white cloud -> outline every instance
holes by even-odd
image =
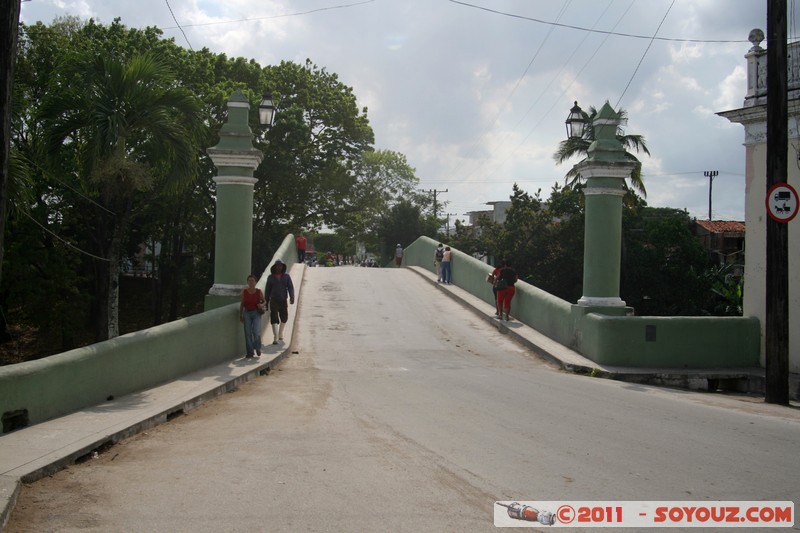
[[[714,106],[719,110],[728,110],[741,107],[744,97],[744,92],[743,90],[746,86],[746,70],[744,65],[738,65],[733,70],[719,85],[719,95],[714,101]]]
[[[715,116],[715,112],[740,107],[745,93],[745,54],[751,45],[745,40],[750,29],[764,26],[766,5],[750,0],[712,0],[675,3],[659,33],[660,37],[740,41],[731,43],[702,43],[655,41],[632,77],[649,41],[618,36],[583,35],[579,32],[494,14],[452,3],[426,0],[380,1],[337,10],[326,0],[187,0],[170,3],[195,50],[206,46],[214,52],[254,59],[263,65],[290,59],[302,63],[307,57],[353,87],[360,105],[368,107],[377,147],[403,152],[427,188],[450,189],[445,198],[464,212],[483,208],[486,201],[506,198],[515,179],[530,193],[541,187],[545,196],[554,182],[561,183],[569,164],[557,166],[550,156],[564,136],[564,119],[576,99],[583,108],[609,101],[614,107],[630,81],[621,106],[629,111],[629,132],[645,134],[654,157],[643,156],[649,205],[685,208],[701,214],[707,201],[702,171],[710,166],[743,174],[742,127]],[[22,19],[27,23],[70,14],[109,23],[118,15],[127,26],[176,26],[163,0],[36,0],[22,3]],[[655,31],[667,5],[639,2],[622,18],[625,6],[612,5],[603,18],[605,4],[584,3],[568,12],[588,28],[598,21],[607,28],[619,21],[616,32],[641,34]],[[715,180],[715,204],[743,217],[743,187],[738,178],[720,178],[720,187]],[[552,21],[567,3],[506,0],[503,11]],[[182,35],[175,27],[164,34],[185,45]],[[195,25],[222,21],[240,21],[223,24]]]

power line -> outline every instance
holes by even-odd
[[[502,110],[511,99],[515,93],[528,72],[539,55],[544,46],[550,38],[553,28],[551,27],[540,44],[533,56],[512,90],[506,97],[502,105],[497,108]],[[469,151],[474,153],[481,142],[493,129],[501,118],[500,113],[497,113],[494,120],[490,126],[484,130],[484,133],[479,136]],[[565,3],[557,16],[557,21],[565,13],[571,1]],[[457,175],[464,163],[463,158],[453,173]],[[473,169],[472,173],[468,175],[465,181],[469,181],[469,178],[475,173],[477,169]]]
[[[37,225],[46,232],[54,237],[69,247],[79,252],[80,253],[102,261],[110,262],[110,260],[105,258],[94,255],[81,249],[69,242],[64,239],[47,228],[35,219],[28,213],[23,211],[26,216]]]
[[[278,15],[231,20],[192,24],[185,24],[184,27],[195,27],[215,25],[266,20],[291,17],[305,15],[324,11],[348,8],[370,3],[376,0],[365,0],[365,1],[349,4],[326,7],[301,12]],[[177,27],[165,27],[164,29],[174,29]]]
[[[641,35],[615,32],[611,31],[598,30],[577,26],[554,22],[547,21],[492,9],[472,4],[457,0],[449,0],[450,2],[472,8],[510,17],[536,22],[542,24],[567,28],[581,31],[641,39],[652,39],[662,41],[697,43],[737,43],[748,42],[741,40],[717,40],[687,39],[658,37],[654,37],[647,35]]]
[[[641,65],[643,61],[654,41],[658,32],[666,19],[674,4],[676,0],[673,0],[666,12],[659,25],[653,35],[653,36],[644,52],[631,77],[621,95],[615,107],[618,109],[621,101],[631,84]]]
[[[528,133],[516,147],[508,153],[506,157],[492,170],[489,176],[493,176],[495,172],[505,164],[527,140],[551,112],[560,99],[575,82],[583,71],[590,63],[603,46],[610,35],[606,35],[572,80],[564,89],[558,99],[556,99],[547,111],[531,129]],[[515,125],[515,129],[520,125],[522,121],[531,111],[535,104],[539,102],[552,83],[561,73],[565,68],[563,65],[559,74],[553,77],[547,87],[540,92],[539,96]],[[619,18],[612,28],[612,30],[620,24],[627,14],[633,5],[633,0],[626,10]],[[582,46],[588,36],[588,33],[584,38],[575,48],[569,58],[564,64],[565,66]],[[596,21],[592,28],[599,24],[605,14],[613,3],[612,1],[601,14]]]
[[[183,29],[178,22],[178,21],[170,5],[169,0],[165,0],[167,6],[173,19],[183,35],[188,44],[190,49],[194,51],[192,46],[187,37]]]

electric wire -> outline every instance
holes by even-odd
[[[348,4],[319,8],[301,12],[292,13],[277,15],[230,20],[191,24],[184,24],[183,27],[196,27],[235,23],[246,22],[250,22],[262,20],[267,20],[306,15],[314,13],[332,10],[343,9],[362,5],[374,2],[376,0],[364,0],[364,1]],[[164,29],[174,29],[177,27],[165,27]]]
[[[186,41],[189,46],[190,50],[194,51],[194,50],[185,32],[179,23],[170,5],[169,0],[165,0],[167,6],[171,15],[177,26],[183,35]]]
[[[550,37],[554,28],[551,27],[537,49],[532,58],[512,89],[498,109],[503,109],[515,93],[537,58]],[[500,113],[497,113],[491,125],[485,129],[483,133],[479,136],[468,152],[473,154],[477,149],[479,145],[490,133],[497,124],[501,117]],[[571,0],[563,5],[555,20],[559,20],[566,11],[571,1]],[[464,163],[464,159],[461,159],[456,168],[451,175],[458,175]],[[469,178],[474,174],[476,169],[475,169],[462,181],[469,181]]]
[[[526,142],[533,133],[544,121],[569,88],[573,85],[583,71],[592,61],[595,56],[605,44],[610,35],[606,34],[601,43],[595,48],[593,53],[586,61],[570,83],[564,89],[559,97],[553,101],[552,105],[527,134],[489,174],[489,178],[495,175],[498,169],[502,167]],[[546,88],[539,92],[539,96],[522,117],[525,118],[531,111],[535,104],[539,102],[556,78],[560,76],[569,60],[569,58],[564,64],[558,74],[552,78]],[[634,3],[634,0],[632,0],[628,7],[617,20],[612,29],[617,27],[622,21],[630,10]],[[612,1],[601,14],[596,21],[593,27],[599,24],[605,14],[614,2]],[[573,51],[570,56],[570,60],[582,46],[589,34],[587,33],[584,38]],[[522,120],[521,118],[514,127],[514,130],[521,124]],[[474,181],[469,182],[480,183]]]
[[[615,106],[617,109],[621,101],[630,86],[638,71],[643,61],[657,36],[658,32],[662,26],[673,6],[674,6],[675,0],[673,0],[665,13],[652,38],[639,61],[633,73]]]
[[[509,17],[532,21],[542,24],[550,25],[594,33],[606,34],[623,37],[642,39],[653,39],[661,41],[697,43],[735,43],[748,42],[744,40],[718,40],[696,39],[673,38],[661,37],[654,37],[647,35],[641,35],[593,29],[538,19],[492,9],[472,4],[458,0],[448,0],[452,3]]]
[[[90,253],[85,251],[69,242],[58,235],[43,225],[32,217],[28,212],[22,211],[22,213],[26,216],[43,230],[57,239],[69,247],[79,252],[80,253],[99,260],[103,261],[110,262],[110,259],[104,258]]]

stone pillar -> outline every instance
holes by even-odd
[[[206,150],[217,169],[216,186],[216,221],[214,283],[205,299],[205,309],[208,310],[239,301],[241,292],[246,285],[246,278],[250,272],[252,256],[253,208],[253,195],[255,180],[253,173],[262,160],[263,154],[252,146],[253,135],[249,125],[249,101],[238,89],[227,102],[228,116],[220,131],[220,144]]]
[[[625,193],[624,182],[635,167],[635,163],[626,159],[624,146],[615,138],[620,121],[619,116],[606,101],[593,122],[595,140],[588,149],[588,157],[577,165],[580,175],[587,180],[585,190],[585,232],[584,255],[583,295],[576,304],[581,307],[620,308],[612,314],[625,314],[625,302],[619,297],[622,230],[622,200]]]

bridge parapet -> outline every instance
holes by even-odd
[[[0,412],[3,416],[4,432],[58,417],[90,406],[102,404],[111,399],[140,391],[184,376],[192,372],[241,357],[245,350],[237,302],[174,321],[38,360],[0,367]],[[263,291],[269,271],[268,266],[279,258],[290,268],[297,260],[294,236],[290,234],[285,237],[257,284]]]
[[[759,367],[759,345],[760,339],[759,320],[754,317],[695,317],[627,316],[628,308],[595,308],[574,305],[520,280],[512,305],[511,313],[514,318],[561,344],[571,348],[598,364],[623,367],[708,369],[753,368]],[[485,280],[492,267],[473,257],[457,250],[453,250],[452,278],[454,284],[486,302],[488,314],[494,306],[491,287]],[[438,242],[423,235],[407,247],[404,260],[408,266],[418,266],[435,273],[433,265],[434,250]]]

